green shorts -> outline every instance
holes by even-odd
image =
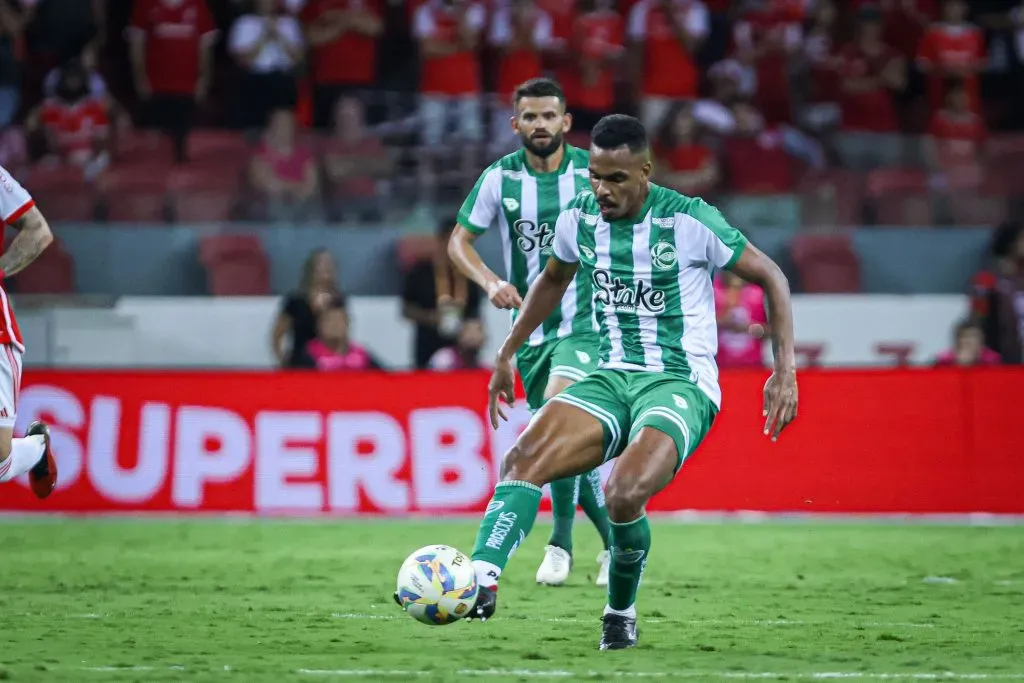
[[[600,421],[604,429],[605,461],[618,457],[642,427],[651,427],[669,435],[675,442],[678,454],[677,471],[706,436],[719,410],[702,390],[691,382],[676,375],[611,369],[600,369],[565,390],[553,399],[567,403],[588,412]]]
[[[597,368],[599,344],[599,337],[596,332],[568,336],[533,347],[527,346],[522,347],[516,357],[516,364],[524,386],[528,407],[535,412],[544,404],[544,393],[550,376],[560,376],[576,381],[580,381]]]

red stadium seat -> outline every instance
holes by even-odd
[[[799,189],[802,197],[803,224],[809,226],[853,226],[862,224],[861,214],[863,193],[863,176],[855,171],[840,169],[833,169],[809,174],[801,180]]]
[[[222,222],[231,220],[239,200],[240,188],[240,174],[231,169],[207,168],[198,169],[188,166],[172,170],[168,180],[168,187],[173,205],[173,212],[178,222]]]
[[[24,294],[71,294],[76,292],[74,259],[57,238],[40,255],[34,262],[12,278],[17,292]]]
[[[119,166],[109,169],[99,178],[98,183],[106,212],[106,220],[113,222],[164,223],[167,217],[167,199],[165,186],[168,169],[166,164],[141,165]]]
[[[259,296],[268,294],[270,290],[270,264],[260,240],[256,235],[219,235],[203,238],[200,243],[200,260],[206,271],[209,294],[216,296]]]
[[[796,188],[796,164],[781,147],[764,146],[756,139],[728,138],[723,146],[724,161],[730,185],[734,191],[746,194],[788,194]]]
[[[216,159],[246,159],[252,150],[242,134],[237,132],[201,129],[192,131],[189,135],[187,143],[188,147],[188,157],[191,162],[204,161]]]
[[[871,199],[875,212],[875,223],[882,225],[904,226],[909,225],[931,225],[935,223],[933,203],[930,195],[928,174],[922,170],[906,168],[885,168],[869,171],[865,177],[866,194]]]
[[[861,291],[861,279],[859,258],[854,250],[849,235],[801,235],[794,238],[790,244],[791,254],[799,275],[803,291],[807,293],[855,293]]]
[[[965,226],[981,226],[990,227],[1009,219],[1009,207],[1006,198],[977,193],[962,192],[948,194],[950,215],[954,224]]]
[[[402,237],[397,244],[397,255],[400,268],[404,273],[419,261],[435,258],[439,245],[436,236],[429,234],[411,235]]]

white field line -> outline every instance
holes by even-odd
[[[772,672],[712,671],[641,672],[637,671],[586,672],[559,670],[499,669],[463,669],[453,673],[460,676],[486,678],[535,678],[578,679],[585,678],[602,679],[613,678],[636,679],[712,679],[735,680],[780,679],[787,680],[906,680],[951,681],[972,680],[987,681],[1024,680],[1024,673],[999,674],[993,673],[925,672],[804,672],[794,673]],[[410,678],[437,675],[451,676],[451,672],[436,672],[415,670],[361,669],[300,669],[296,672],[302,675],[324,677],[341,677]]]
[[[701,626],[751,626],[774,627],[799,626],[820,626],[837,625],[849,628],[936,628],[936,623],[897,622],[852,622],[820,620],[813,621],[777,619],[773,620],[727,619],[691,619],[641,618],[640,623],[668,623]],[[399,614],[339,613],[333,613],[331,618],[361,620],[401,620],[407,618]],[[600,620],[596,615],[592,618],[530,618],[530,621],[536,621],[554,623],[595,623]],[[509,621],[522,621],[513,619]]]

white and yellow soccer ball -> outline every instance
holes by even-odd
[[[404,610],[416,620],[429,625],[443,625],[452,623],[467,615],[475,603],[478,589],[475,573],[470,558],[454,548],[444,545],[431,545],[418,549],[407,558],[399,570],[397,580],[397,596]]]

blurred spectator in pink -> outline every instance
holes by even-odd
[[[987,136],[984,120],[971,109],[967,92],[961,81],[946,87],[946,105],[934,113],[923,146],[925,158],[931,170],[957,176],[957,186],[978,185],[982,182],[983,153]]]
[[[381,211],[379,198],[382,194],[382,184],[387,182],[393,166],[387,150],[380,139],[369,131],[365,124],[365,113],[361,101],[353,97],[343,96],[335,104],[334,135],[324,141],[324,165],[332,196],[335,200],[332,204],[332,213],[337,217],[353,213],[366,221],[378,218]]]
[[[429,369],[436,371],[446,371],[483,368],[488,367],[480,362],[480,354],[486,339],[483,323],[477,319],[469,319],[462,321],[455,344],[440,349],[431,356],[428,365]]]
[[[985,346],[997,352],[1005,364],[1024,364],[1024,226],[1016,222],[1008,222],[998,226],[993,235],[991,251],[994,262],[992,270],[977,274],[973,280],[972,303],[972,313],[982,324]]]
[[[763,293],[760,288],[745,282],[736,275],[728,271],[722,271],[715,283],[716,314],[719,332],[717,362],[721,368],[763,367],[763,345],[768,332],[768,326]]]
[[[330,128],[334,119],[335,105],[340,96],[352,94],[354,90],[368,90],[374,87],[377,76],[377,53],[379,40],[384,30],[381,0],[312,0],[304,8],[301,16],[306,29],[306,38],[310,48],[311,79],[313,87],[314,125],[321,129]]]
[[[943,0],[941,8],[941,21],[933,23],[924,33],[918,46],[917,65],[929,78],[929,99],[933,110],[940,108],[945,100],[945,85],[949,78],[962,79],[966,88],[971,110],[981,111],[979,73],[986,67],[987,59],[984,34],[981,29],[966,20],[970,5],[964,0]]]
[[[571,101],[575,131],[588,133],[599,119],[613,110],[616,102],[615,86],[625,55],[625,26],[622,18],[616,10],[614,0],[587,0],[580,3],[581,12],[574,22],[571,47],[573,54],[577,56],[576,69],[573,78],[580,87],[576,98]]]
[[[185,162],[187,154],[187,135],[193,120],[197,104],[205,101],[212,81],[212,51],[218,32],[204,0],[136,0],[127,33],[130,49],[130,57],[136,92],[144,104],[142,123],[144,127],[159,129],[171,137],[177,162]]]
[[[710,30],[710,20],[707,7],[699,0],[640,0],[630,11],[627,30],[634,62],[638,67],[630,81],[640,84],[639,101],[639,118],[649,130],[657,130],[674,101],[695,99],[698,95],[700,80],[700,70],[697,63],[697,55]]]
[[[1000,364],[1001,360],[1000,355],[984,345],[984,335],[980,326],[972,320],[961,321],[954,329],[954,347],[937,355],[934,361],[934,366],[961,366],[994,365]]]
[[[26,130],[44,159],[82,167],[88,176],[94,176],[109,163],[110,123],[108,106],[105,99],[92,96],[89,91],[88,73],[79,60],[73,60],[61,68],[54,95],[47,98],[28,115],[26,122]]]
[[[720,168],[714,150],[702,141],[698,124],[693,115],[693,104],[679,104],[672,109],[662,127],[655,149],[658,162],[655,169],[659,183],[688,195],[699,195],[714,190],[720,179]]]
[[[314,155],[307,145],[303,144],[297,139],[295,117],[292,111],[278,110],[272,114],[262,142],[251,161],[250,170],[250,180],[254,188],[268,199],[268,207],[271,220],[296,220],[309,217],[314,208],[314,201],[319,189],[319,176]]]
[[[232,26],[228,39],[228,49],[242,70],[236,102],[236,122],[243,128],[264,128],[272,111],[295,108],[298,97],[296,70],[304,55],[304,36],[297,18],[283,11],[277,0],[253,0],[254,12],[239,17]]]
[[[381,369],[381,365],[365,348],[350,339],[350,318],[346,307],[333,306],[326,309],[318,318],[318,336],[306,345],[304,357],[298,366],[327,372],[346,371],[362,371],[376,369]]]

